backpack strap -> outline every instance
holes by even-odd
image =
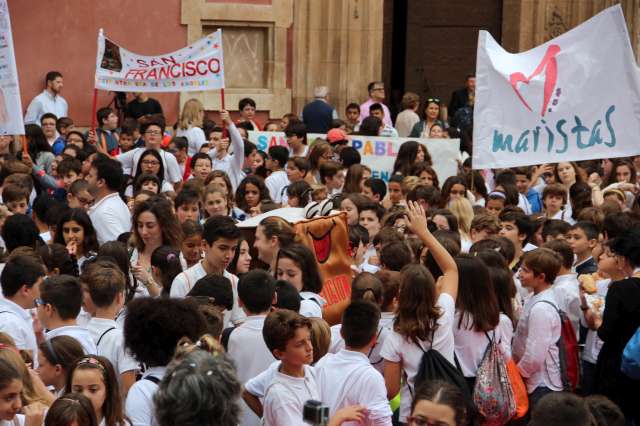
[[[567,371],[566,350],[562,334],[563,320],[563,313],[553,302],[546,300],[541,300],[534,303],[532,307],[539,303],[545,303],[553,307],[560,319],[560,336],[555,345],[558,349],[558,365],[560,372],[561,385],[564,391],[571,391],[571,386],[569,380]],[[549,373],[545,358],[544,364],[547,375],[551,378]]]
[[[159,385],[159,383],[162,380],[155,376],[149,375],[145,377],[144,376],[143,380],[147,380],[152,382],[153,383],[157,385]]]
[[[113,326],[102,333],[96,343],[96,347],[98,347],[99,346],[101,341],[105,335],[116,328],[117,327]]]
[[[228,351],[228,347],[229,339],[231,334],[235,329],[237,327],[229,327],[225,329],[224,329],[221,335],[221,343],[226,351]]]

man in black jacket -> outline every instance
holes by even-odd
[[[448,108],[448,115],[449,119],[453,118],[457,110],[467,106],[472,105],[475,98],[475,91],[476,79],[474,74],[468,74],[466,77],[466,84],[464,88],[458,90],[453,92]]]

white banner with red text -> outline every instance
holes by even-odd
[[[20,93],[13,41],[10,17],[7,2],[6,0],[0,0],[0,68],[3,72],[0,72],[0,135],[23,135],[25,134]]]

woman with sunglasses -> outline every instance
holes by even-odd
[[[428,98],[424,108],[424,119],[415,124],[409,136],[412,138],[429,138],[430,130],[435,123],[439,124],[443,130],[447,128],[444,121],[440,119],[441,113],[441,100],[438,98]]]

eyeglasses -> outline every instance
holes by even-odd
[[[37,298],[35,299],[34,300],[34,307],[36,307],[43,306],[47,304],[42,298]]]
[[[92,204],[95,201],[92,199],[88,199],[80,197],[76,197],[79,202],[84,205]]]
[[[149,131],[145,132],[145,134],[153,136],[158,136],[162,134],[162,132],[160,131]]]
[[[156,166],[160,164],[158,161],[152,160],[143,160],[142,163],[143,165],[150,166]]]
[[[380,91],[380,90],[384,91],[386,89],[383,87],[376,87],[371,90],[373,91]]]

